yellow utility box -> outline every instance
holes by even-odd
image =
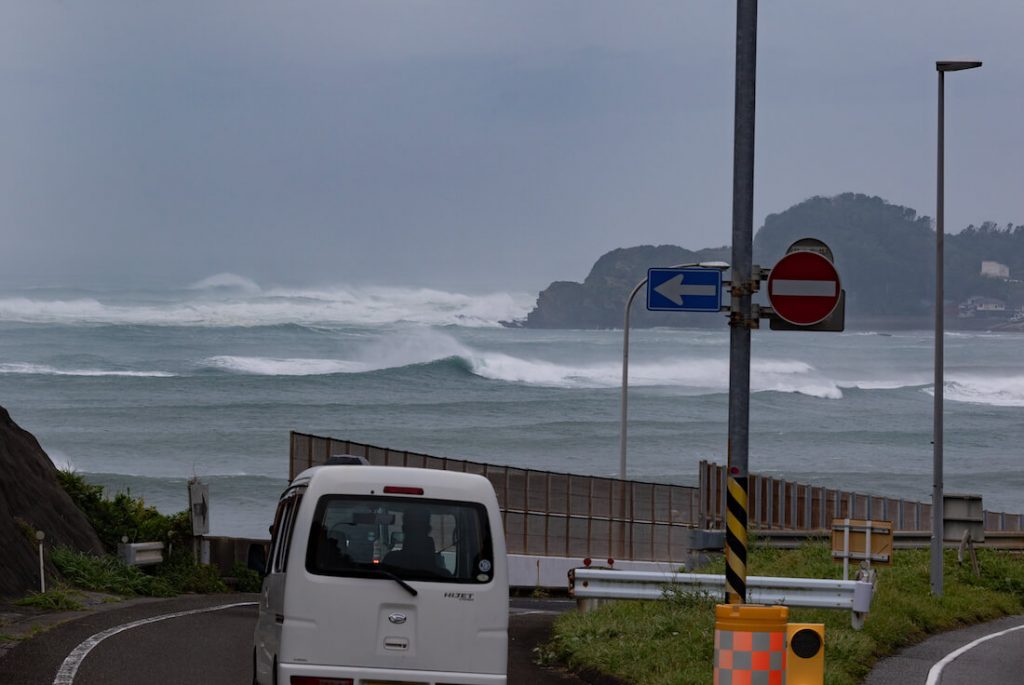
[[[824,638],[825,632],[823,624],[789,623],[787,627],[786,685],[822,685],[824,680]]]

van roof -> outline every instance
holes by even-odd
[[[385,487],[422,488],[424,498],[458,499],[485,502],[496,499],[492,485],[485,477],[475,474],[424,468],[362,465],[323,465],[307,469],[296,476],[289,487],[307,485],[309,495],[326,493],[387,495]]]

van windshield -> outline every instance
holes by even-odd
[[[454,583],[488,583],[494,576],[493,550],[486,508],[478,503],[418,498],[372,497],[357,495],[324,495],[318,501],[307,547],[306,568],[311,573],[322,575],[387,578],[383,571],[404,580],[423,580]]]

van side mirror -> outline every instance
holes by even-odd
[[[266,574],[266,550],[264,544],[258,543],[251,543],[248,550],[247,557],[247,568],[256,572],[263,578]]]

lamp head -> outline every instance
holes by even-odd
[[[936,61],[936,67],[937,71],[944,72],[957,71],[971,69],[981,67],[983,63],[980,61],[944,60],[940,61]]]

